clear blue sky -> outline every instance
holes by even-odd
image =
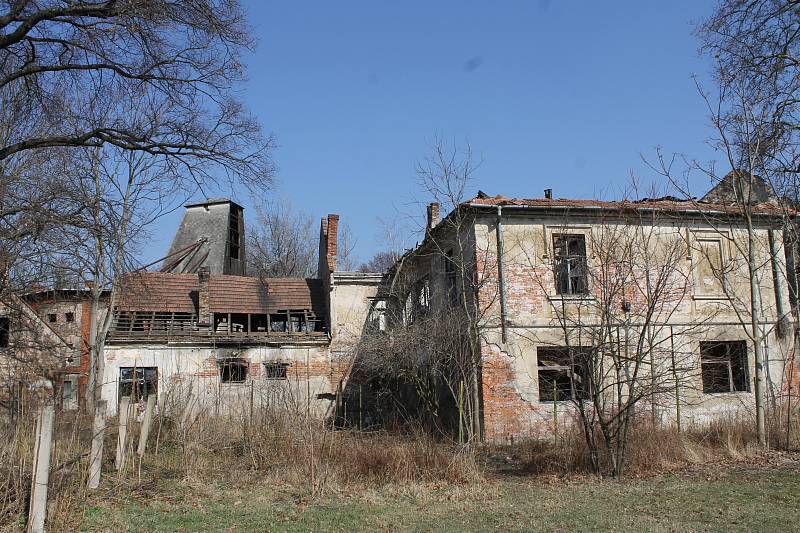
[[[692,80],[693,73],[707,80],[708,62],[699,56],[693,25],[712,11],[712,1],[617,1],[613,2],[444,0],[436,1],[244,1],[260,45],[249,59],[249,81],[243,98],[268,131],[274,134],[279,145],[273,155],[278,168],[274,195],[318,218],[328,212],[338,213],[349,223],[357,240],[356,255],[365,260],[385,245],[377,219],[418,212],[415,201],[425,202],[416,182],[415,164],[427,154],[429,142],[436,134],[459,143],[468,142],[483,160],[470,195],[480,189],[492,194],[536,198],[549,186],[557,197],[589,198],[618,196],[633,172],[649,183],[657,178],[641,161],[641,154],[653,156],[655,146],[705,160],[715,157],[704,142],[711,132],[703,104]],[[180,216],[180,211],[162,221],[163,235],[156,235],[153,258],[164,254]],[[247,207],[245,217],[254,213],[247,195],[232,194]]]

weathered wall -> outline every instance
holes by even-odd
[[[254,347],[237,349],[190,346],[141,345],[137,346],[106,346],[106,365],[102,397],[107,400],[111,413],[117,407],[120,367],[158,367],[159,397],[161,402],[188,401],[198,409],[226,412],[243,408],[249,404],[251,386],[254,391],[254,404],[261,405],[267,403],[304,413],[308,400],[313,414],[324,417],[331,407],[333,395],[342,371],[330,362],[327,346]],[[242,383],[221,383],[217,360],[222,357],[239,357],[249,362],[247,379]],[[287,380],[265,379],[263,364],[270,362],[288,363]]]
[[[554,425],[568,421],[573,408],[570,402],[540,402],[538,389],[537,346],[564,345],[563,319],[581,312],[581,320],[588,322],[593,319],[592,308],[577,299],[564,298],[556,294],[552,265],[553,258],[552,239],[554,232],[582,233],[586,236],[589,268],[599,268],[601,250],[592,251],[591,240],[602,241],[605,230],[619,222],[574,217],[544,219],[520,216],[504,218],[504,269],[508,315],[506,319],[507,338],[505,343],[501,338],[497,275],[495,217],[480,218],[475,225],[478,277],[482,280],[478,296],[485,313],[481,318],[482,388],[485,437],[490,440],[552,433]],[[682,420],[700,422],[715,414],[740,409],[752,411],[753,392],[703,394],[699,368],[699,341],[704,340],[747,340],[751,385],[754,374],[753,347],[741,322],[742,316],[746,319],[749,296],[747,265],[741,254],[746,237],[744,230],[727,228],[718,230],[698,222],[686,225],[665,221],[643,229],[665,247],[677,237],[686,242],[685,253],[676,263],[675,280],[683,280],[684,291],[680,290],[680,281],[671,289],[669,305],[661,310],[662,336],[671,324],[679,345],[677,349],[689,366],[681,377]],[[758,229],[759,264],[765,265],[758,273],[768,357],[768,376],[777,395],[786,388],[787,379],[784,362],[792,358],[790,336],[779,338],[774,328],[778,319],[766,229]],[[728,295],[708,295],[709,279],[700,272],[697,242],[703,237],[721,238],[727,271]],[[655,398],[660,418],[674,421],[674,397]],[[784,280],[779,278],[782,299],[788,312],[788,289]],[[622,234],[637,231],[637,226],[614,228]],[[779,271],[785,272],[783,253],[778,250]],[[590,285],[591,297],[600,298],[599,287]],[[664,248],[659,243],[649,257],[658,256]],[[737,314],[733,305],[738,305],[745,314]],[[782,241],[778,230],[775,240]],[[632,293],[634,309],[637,303]]]

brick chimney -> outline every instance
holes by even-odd
[[[209,326],[211,321],[210,304],[210,269],[207,267],[201,267],[198,271],[199,290],[198,293],[198,326]]]
[[[339,215],[335,214],[329,214],[328,217],[327,246],[327,260],[329,272],[333,273],[336,269],[337,248],[338,236],[338,229]]]
[[[440,220],[440,204],[437,202],[432,202],[427,207],[427,215],[426,236],[430,235],[431,231],[439,224]]]

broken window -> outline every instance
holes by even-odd
[[[562,401],[588,398],[589,388],[589,357],[591,353],[591,348],[575,347],[540,347],[537,350],[538,370],[539,402],[545,402]]]
[[[747,348],[746,341],[722,341],[718,342],[700,342],[701,369],[703,393],[749,392],[749,383],[747,365]]]
[[[57,314],[55,313],[51,313],[47,315],[49,323],[56,323],[57,321]]]
[[[557,294],[564,295],[576,295],[588,293],[585,235],[577,234],[571,235],[553,235],[554,253],[554,270]]]
[[[10,319],[7,317],[0,317],[0,348],[4,348],[9,346],[10,336]]]
[[[120,367],[119,372],[119,397],[129,396],[133,402],[141,399],[145,399],[151,394],[156,394],[158,385],[158,367]]]
[[[265,379],[274,380],[283,380],[288,379],[287,376],[288,363],[278,362],[265,362],[264,365],[264,373]]]
[[[65,321],[69,323],[74,322],[75,320],[75,313],[73,312],[69,312],[65,313]]]
[[[221,382],[226,383],[241,383],[246,381],[249,366],[247,361],[240,358],[227,358],[218,361]]]

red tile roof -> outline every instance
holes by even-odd
[[[260,278],[225,275],[212,275],[209,282],[210,298],[210,311],[215,312],[248,313],[258,314],[275,312],[290,309],[312,309],[317,316],[324,316],[326,304],[324,288],[321,280],[296,278]],[[129,274],[117,304],[121,311],[197,312],[199,283],[197,274],[176,274],[156,272]]]
[[[738,206],[679,199],[667,197],[658,199],[608,201],[573,199],[552,199],[540,198],[530,199],[510,198],[500,195],[492,197],[477,197],[467,201],[463,205],[510,206],[518,206],[536,208],[553,208],[562,209],[567,208],[586,209],[599,208],[615,210],[623,210],[654,209],[671,212],[695,213],[700,212],[735,213],[741,211]],[[773,203],[766,202],[752,206],[755,214],[769,215],[779,215],[786,211],[780,206]]]

